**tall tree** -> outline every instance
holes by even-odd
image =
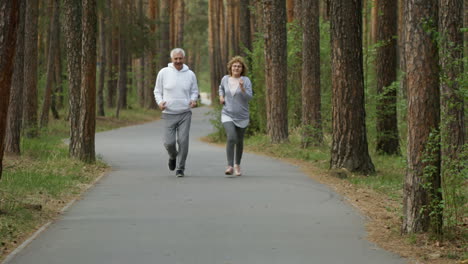
[[[329,21],[329,3],[327,3],[331,0],[320,0],[320,17],[325,21]]]
[[[217,98],[218,92],[219,83],[222,77],[226,73],[225,64],[225,57],[222,49],[223,39],[222,41],[223,36],[221,28],[225,25],[222,22],[224,18],[224,8],[222,0],[209,0],[209,11],[208,15],[209,19],[209,54],[210,60],[211,86],[211,98]],[[216,104],[218,100],[212,100],[213,103]]]
[[[96,87],[96,50],[97,28],[96,0],[83,0],[82,31],[82,45],[81,84],[81,97],[79,127],[79,131],[80,143],[78,153],[79,159],[85,162],[95,162],[95,143]]]
[[[440,189],[440,147],[436,139],[431,140],[430,135],[438,131],[440,120],[440,102],[438,60],[437,44],[435,41],[433,32],[437,30],[437,0],[428,0],[424,1],[414,0],[407,0],[405,4],[405,46],[406,78],[408,98],[407,107],[408,135],[407,148],[407,161],[408,167],[404,187],[402,233],[413,233],[431,230],[437,231],[441,226],[442,222],[440,211],[430,205],[438,204],[441,198]]]
[[[441,50],[440,63],[442,72],[441,95],[442,119],[442,124],[441,128],[443,152],[443,165],[446,161],[457,160],[465,141],[464,106],[464,101],[460,89],[460,84],[458,79],[463,72],[463,65],[462,61],[463,55],[463,34],[461,29],[463,26],[463,0],[440,0],[439,26],[439,30],[441,34]]]
[[[24,67],[24,30],[25,20],[26,0],[20,0],[19,11],[19,22],[16,43],[16,50],[12,81],[10,98],[8,112],[8,117],[5,144],[5,152],[12,153],[18,155],[20,154],[20,145],[22,121],[23,101],[22,97],[23,93],[24,73],[23,71]]]
[[[290,23],[295,19],[295,15],[294,11],[295,7],[295,0],[286,0],[287,19],[287,22]]]
[[[107,38],[106,33],[107,11],[104,7],[100,10],[99,23],[99,40],[100,44],[99,55],[99,62],[100,68],[99,73],[97,99],[97,109],[98,107],[97,114],[99,116],[105,116],[104,99],[104,95],[105,79],[107,68],[106,56],[107,52]]]
[[[361,1],[335,0],[337,1],[330,1],[331,33],[332,85],[332,124],[333,136],[331,154],[331,168],[344,168],[350,171],[366,174],[373,173],[375,169],[369,154],[366,132],[364,100],[363,62],[362,39],[362,8]]]
[[[167,63],[171,60],[169,59],[170,53],[170,26],[170,16],[169,12],[170,8],[170,4],[169,0],[161,0],[160,3],[160,41],[159,64],[160,69],[167,66]]]
[[[118,84],[117,117],[119,116],[119,110],[127,108],[127,77],[128,60],[129,54],[128,49],[129,47],[127,41],[129,29],[128,25],[129,11],[129,2],[126,0],[120,0],[119,13],[119,67]]]
[[[119,11],[117,7],[117,0],[106,0],[106,6],[108,7],[109,17],[109,33],[108,38],[106,60],[108,64],[106,67],[108,75],[107,78],[107,85],[106,102],[108,107],[111,108],[115,107],[117,84],[118,55],[118,36],[117,15]]]
[[[10,97],[11,83],[13,72],[15,50],[16,36],[18,28],[19,13],[20,1],[16,0],[14,1],[4,1],[0,2],[0,179],[2,174],[3,168],[4,141],[7,122],[7,117]]]
[[[302,123],[304,130],[302,136],[302,146],[306,148],[312,143],[317,145],[323,143],[323,137],[321,121],[321,95],[320,72],[320,42],[319,19],[319,0],[302,0],[302,25],[303,29],[302,56]]]
[[[237,10],[238,10],[240,1],[236,0],[227,0],[227,7],[226,11],[227,15],[226,19],[228,20],[226,24],[228,28],[227,30],[228,46],[228,57],[231,57],[240,53],[240,49],[238,35],[240,34],[239,29],[240,28]]]
[[[288,140],[287,97],[287,46],[286,17],[286,5],[285,0],[262,0],[263,5],[265,37],[265,68],[266,90],[267,126],[268,135],[273,143],[280,143]]]
[[[54,82],[56,70],[55,59],[56,52],[58,47],[57,31],[60,31],[58,22],[59,18],[59,10],[60,0],[54,0],[51,2],[52,6],[52,16],[50,20],[49,28],[49,41],[48,56],[47,60],[46,87],[44,93],[44,97],[42,111],[40,121],[40,127],[42,128],[48,126],[49,114],[51,107],[52,92],[54,87]]]
[[[396,95],[397,89],[391,84],[397,80],[397,43],[395,37],[397,34],[397,0],[377,0],[377,6],[379,15],[377,18],[377,28],[376,32],[378,45],[377,50],[377,56],[375,61],[377,74],[377,92],[378,96],[377,109],[377,151],[381,153],[390,154],[399,154],[399,142],[396,105],[397,99]]]
[[[25,60],[24,67],[24,79],[23,102],[23,129],[25,132],[25,136],[31,138],[37,136],[37,121],[38,97],[37,80],[38,58],[38,1],[32,0],[27,0],[26,9],[25,32],[25,52],[24,56]]]
[[[140,107],[144,107],[145,103],[145,92],[144,94],[145,86],[145,58],[146,52],[145,52],[147,47],[145,46],[141,52],[141,56],[137,59],[138,64],[137,69],[138,74],[137,81],[137,92],[138,102],[140,106]],[[143,0],[139,0],[137,3],[138,11],[138,27],[141,32],[145,32],[145,17]]]
[[[63,8],[65,21],[64,25],[67,55],[67,69],[68,79],[69,109],[70,133],[69,154],[71,157],[78,158],[80,145],[79,137],[79,124],[81,88],[81,64],[82,56],[81,52],[82,44],[82,23],[81,19],[82,13],[82,5],[81,0],[63,0]]]
[[[155,74],[157,73],[156,69],[158,68],[159,60],[156,60],[156,50],[159,50],[160,41],[158,37],[156,37],[154,43],[148,49],[146,53],[145,66],[145,83],[146,83],[144,92],[145,94],[145,104],[146,108],[151,109],[158,109],[155,101],[153,92],[154,86]],[[149,0],[148,7],[148,17],[151,22],[150,27],[150,31],[153,36],[158,36],[158,30],[160,30],[156,28],[156,22],[159,18],[160,11],[159,8],[159,1]]]
[[[240,0],[240,9],[239,11],[241,19],[240,20],[240,43],[241,47],[240,54],[241,56],[245,56],[247,55],[246,50],[251,51],[252,50],[251,25],[250,7],[249,0]]]

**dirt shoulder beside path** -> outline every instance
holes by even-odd
[[[338,178],[331,175],[328,170],[318,168],[309,162],[295,159],[273,157],[297,166],[312,179],[328,186],[341,195],[352,205],[360,211],[368,219],[366,229],[368,233],[367,239],[384,249],[398,254],[410,260],[411,264],[468,264],[468,260],[457,260],[452,258],[463,255],[464,250],[463,245],[456,241],[452,243],[446,243],[432,240],[426,235],[403,236],[400,234],[401,216],[401,201],[393,200],[384,195],[364,186],[358,186],[349,182],[348,180]],[[247,152],[272,157],[269,153],[248,150],[248,146],[246,146]],[[224,148],[224,144],[212,143],[208,138],[201,138],[204,142]]]

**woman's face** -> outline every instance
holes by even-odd
[[[234,62],[231,67],[231,71],[233,76],[238,76],[236,77],[240,76],[243,70],[243,66],[242,64],[238,62]]]

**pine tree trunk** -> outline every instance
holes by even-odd
[[[57,32],[57,40],[58,46],[56,52],[55,61],[54,66],[55,64],[55,81],[56,85],[55,90],[55,96],[58,97],[57,104],[57,109],[62,109],[64,106],[64,94],[63,90],[62,69],[62,55],[61,36],[61,32],[59,29]],[[61,26],[59,18],[58,25],[60,30]]]
[[[170,16],[169,12],[170,8],[170,4],[169,0],[161,0],[160,13],[161,24],[160,25],[160,41],[159,64],[159,70],[167,66],[168,62],[170,62],[170,25]]]
[[[158,72],[157,70],[159,63],[159,59],[156,63],[156,50],[160,50],[159,49],[160,42],[158,38],[147,53],[146,63],[145,70],[146,82],[145,96],[146,100],[145,105],[148,109],[158,109],[157,104],[156,104],[153,91],[154,91],[155,82],[154,81],[156,76],[154,75]],[[150,0],[148,4],[148,16],[151,21],[157,21],[159,18],[160,9],[159,2],[154,0]],[[158,35],[158,30],[153,24],[150,28],[153,35]]]
[[[266,90],[267,126],[268,135],[273,143],[280,143],[288,141],[288,122],[287,115],[288,111],[287,104],[287,43],[286,20],[286,4],[284,0],[263,0],[264,23],[265,31],[265,68]]]
[[[57,22],[59,18],[59,1],[53,0],[52,3],[52,16],[50,20],[49,41],[48,55],[47,62],[46,85],[44,95],[43,105],[42,110],[40,121],[40,127],[44,128],[48,126],[49,118],[49,114],[51,107],[52,93],[54,86],[54,80],[56,71],[55,60],[56,51],[58,47],[57,37],[57,31],[59,30]]]
[[[100,44],[99,63],[100,67],[99,76],[99,83],[97,95],[97,105],[98,109],[97,114],[99,116],[105,116],[104,101],[104,96],[105,78],[107,69],[106,54],[107,54],[106,47],[107,40],[106,35],[106,10],[102,10],[99,21],[100,25],[99,27],[100,31]]]
[[[319,145],[323,142],[323,137],[321,121],[321,95],[320,72],[320,43],[319,20],[319,0],[302,0],[302,25],[303,29],[302,58],[302,121],[303,128],[302,141],[302,146],[306,149],[310,144]]]
[[[391,84],[397,80],[397,44],[394,36],[397,35],[397,0],[377,0],[377,6],[379,15],[377,23],[377,42],[381,43],[377,48],[376,66],[377,72],[377,92],[378,96],[377,111],[377,144],[376,148],[377,152],[385,154],[400,154],[397,118],[397,109],[396,107],[397,99],[396,95],[397,89]]]
[[[79,150],[80,146],[79,133],[80,100],[81,94],[81,60],[82,56],[81,52],[82,44],[82,31],[81,12],[82,14],[81,0],[63,0],[63,8],[65,16],[65,30],[64,34],[66,38],[67,63],[69,98],[70,137],[69,150],[69,155],[75,158],[79,158]]]
[[[249,7],[249,0],[240,0],[240,18],[241,16],[240,23],[240,42],[241,48],[240,55],[244,57],[247,55],[245,49],[249,50],[247,51],[252,51],[251,26],[251,19]]]
[[[16,43],[16,50],[11,88],[10,101],[9,100],[8,117],[5,144],[5,152],[17,155],[20,155],[21,151],[20,145],[23,110],[23,97],[24,71],[23,73],[24,65],[24,41],[25,33],[24,29],[25,23],[26,0],[19,0],[19,22]]]
[[[287,17],[287,22],[290,23],[295,19],[294,8],[294,0],[286,0]]]
[[[28,0],[26,8],[25,33],[25,52],[24,56],[25,60],[24,65],[24,79],[23,102],[23,125],[24,135],[28,138],[37,137],[38,133],[37,127],[38,97],[37,79],[38,59],[38,1],[34,1]]]
[[[3,167],[4,142],[7,123],[7,118],[10,96],[11,87],[14,64],[14,59],[19,18],[19,13],[20,1],[16,0],[11,1],[4,1],[0,2],[0,180],[2,175]]]
[[[330,165],[331,169],[344,168],[352,172],[356,172],[364,174],[369,174],[374,173],[375,169],[368,152],[368,148],[365,119],[364,96],[363,64],[362,41],[362,10],[361,1],[336,0],[330,2],[331,18],[331,36],[332,82],[332,87],[333,91],[332,100],[332,128],[333,132],[332,139],[331,161]]]
[[[460,29],[463,27],[463,0],[440,0],[439,29],[442,38],[441,41],[440,63],[443,76],[441,86],[442,127],[443,165],[447,162],[457,160],[465,141],[464,106],[464,102],[459,81],[457,80],[463,72],[463,64],[462,60],[463,56],[463,36]]]
[[[320,0],[320,17],[325,21],[329,21],[330,17],[329,19],[329,0]]]
[[[55,31],[56,37],[55,35],[56,41],[56,49],[54,53],[55,54],[54,58],[53,81],[54,85],[51,97],[51,110],[53,118],[56,120],[60,118],[59,116],[58,109],[63,107],[62,75],[61,71],[62,69],[61,58],[60,25],[60,17],[56,19],[56,24],[57,30]],[[62,12],[60,9],[60,1],[58,4],[58,15]]]
[[[119,117],[119,110],[127,108],[126,101],[127,87],[128,77],[127,79],[128,58],[127,43],[126,36],[128,20],[128,4],[126,0],[120,0],[119,17],[120,24],[119,25],[119,63],[118,88],[117,112],[116,116]]]
[[[430,134],[438,131],[440,120],[440,102],[438,60],[437,44],[434,40],[434,36],[427,29],[437,30],[437,25],[433,23],[437,20],[437,0],[427,0],[423,2],[416,0],[407,0],[405,8],[405,44],[406,78],[408,95],[407,116],[408,124],[407,161],[408,166],[404,188],[402,233],[414,233],[427,231],[431,228],[436,231],[442,224],[440,211],[434,211],[430,205],[437,204],[440,199],[440,194],[438,190],[440,186],[440,148],[438,142],[433,142],[429,150],[430,143]],[[421,23],[424,21],[432,21],[432,25]],[[429,161],[428,154],[430,154],[431,161]],[[426,171],[430,167],[430,172]]]
[[[218,88],[222,77],[226,71],[226,67],[223,63],[222,42],[221,27],[223,26],[222,19],[224,19],[223,10],[223,0],[209,0],[209,51],[210,61],[211,83],[211,92],[212,104],[218,104]]]
[[[96,95],[96,50],[97,28],[96,0],[83,0],[83,10],[82,23],[83,27],[82,34],[82,47],[83,55],[81,73],[82,71],[81,86],[81,103],[79,127],[79,133],[81,145],[79,151],[79,160],[90,163],[95,162],[95,135]]]

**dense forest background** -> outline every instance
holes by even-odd
[[[218,85],[226,70],[226,62],[234,55],[246,56],[255,95],[251,105],[251,122],[248,135],[266,134],[272,144],[288,143],[292,137],[299,137],[303,149],[326,148],[329,153],[329,168],[345,175],[352,173],[373,177],[380,169],[373,161],[373,156],[399,156],[406,163],[401,230],[405,233],[431,232],[440,236],[466,224],[467,151],[465,126],[467,113],[464,103],[467,97],[466,50],[467,1],[459,0],[365,0],[361,1],[291,0],[39,0],[3,1],[0,5],[0,152],[21,155],[21,141],[48,132],[49,118],[69,120],[70,130],[69,156],[87,162],[95,162],[94,139],[96,117],[110,115],[118,117],[122,112],[135,107],[157,110],[153,97],[154,80],[158,71],[170,62],[169,51],[178,46],[186,50],[186,63],[197,75],[201,92],[208,93],[216,110]],[[218,130],[217,137],[221,139],[225,135],[215,116],[213,123]]]

